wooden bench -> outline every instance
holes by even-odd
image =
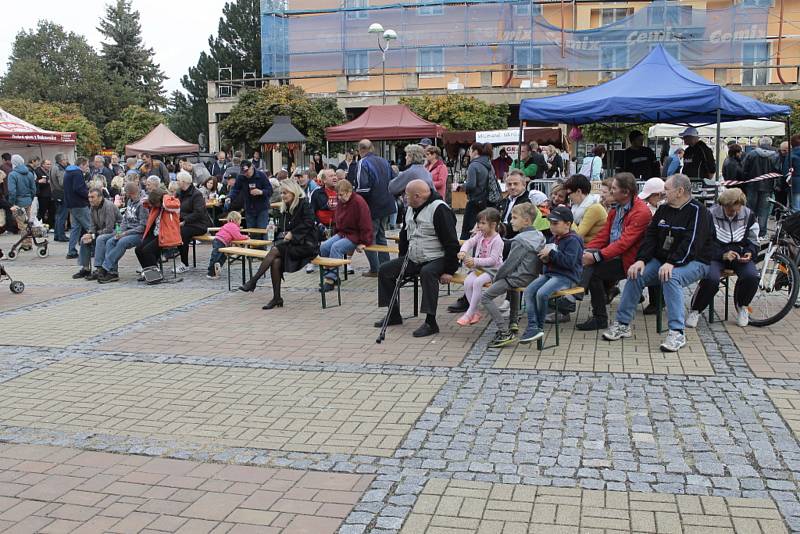
[[[399,254],[399,247],[388,245],[372,245],[365,247],[365,251],[373,252],[378,253]]]
[[[730,277],[735,275],[735,271],[729,269],[725,269],[721,272],[720,283],[724,288],[725,292],[724,303],[724,320],[727,321],[729,317],[729,305],[730,283]],[[657,287],[656,296],[656,330],[658,334],[664,332],[663,323],[663,311],[664,307],[663,300],[663,294],[660,283]],[[719,317],[714,308],[714,301],[712,300],[708,307],[708,322],[713,323],[715,314]]]
[[[579,286],[578,286],[554,292],[549,298],[552,302],[548,307],[554,311],[555,319],[554,325],[555,331],[555,344],[545,347],[541,337],[537,342],[537,350],[543,350],[556,347],[560,345],[560,328],[558,306],[560,299],[569,296],[582,295],[585,291],[585,289]],[[515,288],[512,290],[519,293],[524,293],[525,287]],[[520,307],[522,307],[524,301],[520,297]]]
[[[338,301],[338,306],[342,306],[341,299],[341,276],[339,271],[341,267],[345,267],[351,263],[351,260],[347,259],[330,258],[318,256],[310,262],[319,267],[318,269],[320,276],[320,289],[322,305],[323,310],[327,307],[324,277],[324,269],[335,269],[337,275],[335,285],[336,285]]]
[[[251,278],[252,276],[252,258],[263,259],[268,253],[266,250],[232,246],[230,247],[223,247],[218,250],[227,256],[227,274],[228,290],[231,291],[231,264],[235,261],[240,261],[242,268],[242,284],[246,284],[246,279],[245,264],[249,262]]]

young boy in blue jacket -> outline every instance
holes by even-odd
[[[582,258],[584,246],[583,239],[570,229],[574,219],[570,207],[558,206],[552,210],[548,216],[550,224],[551,236],[538,255],[544,265],[543,273],[526,287],[524,295],[528,317],[527,330],[519,337],[519,342],[523,344],[530,343],[543,337],[543,328],[548,309],[548,300],[553,293],[580,283],[582,272]]]

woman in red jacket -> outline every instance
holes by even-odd
[[[182,244],[179,215],[180,211],[180,201],[176,198],[166,194],[163,189],[159,188],[150,192],[147,199],[142,205],[150,211],[141,243],[135,248],[135,252],[142,268],[158,266],[158,260],[162,249],[177,247]]]
[[[425,157],[427,162],[425,168],[430,172],[435,189],[442,199],[446,199],[446,187],[448,175],[448,170],[441,156],[442,154],[440,148],[433,146],[428,146],[425,150]]]
[[[322,243],[320,247],[320,257],[344,258],[356,250],[363,252],[364,248],[372,244],[373,231],[372,220],[369,207],[364,199],[352,190],[352,186],[349,181],[341,180],[336,185],[338,201],[335,213],[335,222],[336,234]],[[327,270],[324,276],[323,292],[334,290],[337,279],[337,270]]]

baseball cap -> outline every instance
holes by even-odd
[[[556,222],[565,222],[572,223],[574,219],[572,212],[568,207],[564,206],[557,206],[551,210],[547,218],[549,221]]]
[[[544,192],[537,190],[532,190],[529,194],[529,199],[535,206],[539,206],[543,203],[548,201],[548,197]]]
[[[424,138],[418,143],[422,146],[425,147],[429,146],[433,144],[430,138]]]
[[[241,162],[240,167],[241,170],[244,171],[251,168],[253,166],[252,165],[251,161],[247,160],[245,160]]]
[[[684,131],[679,134],[678,133],[678,137],[684,138],[685,137],[695,137],[699,136],[698,130],[696,128],[692,127],[687,127]]]
[[[640,199],[644,200],[648,198],[652,195],[658,193],[663,193],[665,190],[665,183],[663,179],[659,177],[654,177],[647,180],[644,185],[642,190],[638,195]]]

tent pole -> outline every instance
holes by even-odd
[[[791,142],[791,115],[787,116],[786,129],[786,139],[789,144],[789,150],[786,156],[788,160],[786,167],[787,169],[791,169],[791,149],[792,151]],[[791,207],[793,206],[792,198],[794,193],[795,193],[791,177],[789,180],[789,195],[787,201],[788,206]],[[787,177],[784,177],[784,185],[786,182]],[[794,175],[794,172],[790,173]]]
[[[329,146],[329,142],[330,141],[326,140],[326,159],[330,160],[330,156],[329,152],[330,148]]]
[[[518,143],[517,159],[519,163],[519,169],[524,171],[524,165],[520,158],[521,152],[521,148],[523,140],[524,129],[526,122],[521,120],[520,125]]]
[[[716,136],[716,159],[715,178],[717,185],[715,188],[715,199],[718,193],[719,175],[720,162],[721,148],[721,110],[720,108],[717,109]]]

